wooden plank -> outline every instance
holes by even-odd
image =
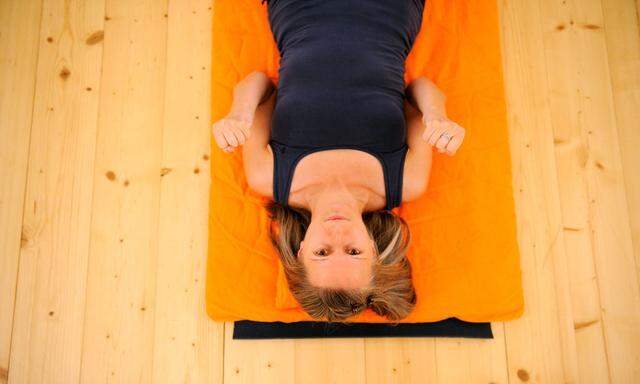
[[[162,166],[164,170],[160,188],[159,243],[157,274],[153,383],[176,383],[186,381],[194,383],[222,383],[224,325],[210,320],[205,312],[205,282],[207,250],[210,156],[211,42],[211,0],[190,0],[169,3],[166,82],[162,152]]]
[[[271,340],[233,340],[233,323],[227,323],[226,330],[224,368],[224,383],[303,383],[308,384],[319,383],[365,383],[365,355],[363,339]]]
[[[509,381],[530,380],[537,382],[578,382],[577,360],[570,301],[568,275],[565,255],[556,170],[554,159],[553,137],[549,108],[547,103],[546,64],[543,52],[539,5],[530,1],[499,2],[501,12],[503,65],[505,78],[514,180],[514,189],[518,223],[518,230],[525,297],[525,312],[522,319],[504,324],[509,368]]]
[[[632,1],[618,0],[616,1],[602,1],[604,27],[611,81],[612,91],[618,131],[619,145],[625,183],[633,246],[636,262],[637,273],[640,279],[640,213],[640,173],[637,168],[640,163],[640,153],[637,149],[640,145],[640,129],[638,129],[638,111],[640,111],[640,34],[638,20],[635,16],[638,11]]]
[[[156,305],[156,280],[158,245],[158,229],[165,78],[167,13],[166,1],[148,0],[124,1],[110,0],[106,3],[104,54],[97,146],[94,174],[95,182],[92,215],[90,260],[87,281],[87,301],[82,360],[81,382],[88,383],[110,382],[152,382],[154,329]]]
[[[79,377],[86,288],[86,274],[88,258],[95,149],[102,50],[102,45],[87,38],[103,29],[104,3],[98,0],[87,5],[82,1],[45,0],[43,4],[39,54],[31,136],[20,262],[10,361],[9,382],[18,383],[45,382],[76,383]]]
[[[0,383],[5,383],[8,378],[9,357],[20,249],[21,245],[22,223],[28,160],[29,144],[34,98],[42,1],[16,2],[2,1],[0,5],[0,170],[0,229],[0,294],[0,313],[4,314],[0,319]]]
[[[586,188],[590,165],[588,161],[590,152],[585,131],[585,122],[597,120],[606,114],[602,108],[586,107],[585,102],[590,104],[591,97],[585,94],[585,82],[599,82],[602,88],[608,86],[609,78],[598,78],[589,67],[591,59],[602,62],[602,51],[593,46],[592,35],[600,27],[592,23],[593,15],[584,15],[572,1],[561,3],[545,0],[539,4],[543,22],[544,48],[548,71],[549,101],[551,110],[561,203],[565,247],[567,251],[574,323],[580,382],[606,383],[610,381],[606,355],[606,348],[602,325],[600,294],[593,255],[595,247],[592,243],[590,197]]]
[[[584,376],[601,383],[607,377],[595,378],[587,369],[602,373],[603,367],[592,367],[600,359],[607,357],[610,380],[615,383],[636,381],[640,371],[640,295],[632,244],[628,211],[609,69],[607,47],[603,30],[603,14],[600,0],[582,1],[573,0],[560,3],[545,0],[540,7],[547,20],[545,46],[545,52],[549,69],[549,84],[558,152],[565,152],[566,163],[572,162],[573,179],[559,179],[562,190],[572,190],[567,202],[573,211],[569,213],[578,230],[586,232],[586,240],[590,245],[590,253],[574,256],[586,258],[592,255],[601,308],[594,308],[587,318],[575,318],[575,327],[599,326],[602,320],[606,350],[586,359],[581,367]],[[593,350],[578,351],[591,355]],[[587,345],[592,348],[596,343],[592,342]],[[573,156],[566,154],[573,151]]]
[[[441,338],[419,339],[369,339],[365,340],[366,350],[367,383],[454,383],[483,382],[506,383],[508,373],[503,326],[501,322],[493,325],[494,339],[490,340],[452,339]]]
[[[366,359],[366,380],[367,384],[408,383],[413,383],[417,384],[437,382],[437,369],[435,339],[365,339]]]
[[[437,382],[445,384],[450,383],[469,383],[473,382],[508,383],[507,355],[506,355],[503,323],[493,323],[492,328],[495,339],[485,340],[475,340],[437,339],[435,347]]]
[[[271,383],[281,384],[296,383],[295,360],[295,341],[286,339],[278,340],[233,340],[233,323],[225,323],[224,374],[224,384],[241,383],[251,384],[256,383],[266,384]]]
[[[295,340],[295,383],[316,384],[333,383],[356,384],[368,382],[365,378],[366,371],[364,339],[316,339],[314,340]]]
[[[629,225],[629,219],[611,85],[607,48],[603,28],[603,14],[600,0],[580,1],[574,0],[561,3],[542,0],[540,7],[545,23],[545,51],[548,67],[550,97],[557,152],[563,155],[563,163],[573,163],[565,176],[574,176],[568,180],[560,179],[561,191],[568,190],[567,197],[563,202],[569,208],[564,212],[578,235],[583,231],[581,249],[584,253],[570,255],[571,266],[584,263],[590,258],[593,265],[589,275],[578,276],[571,267],[573,279],[582,284],[593,285],[593,277],[597,277],[595,292],[599,294],[599,308],[597,303],[587,304],[582,291],[573,303],[589,309],[575,317],[576,337],[579,341],[581,381],[605,382],[607,375],[605,360],[608,364],[608,378],[615,383],[635,381],[640,373],[640,293]],[[588,327],[602,328],[601,332],[581,332]],[[586,342],[580,341],[581,337],[594,339]],[[599,347],[603,342],[607,349]]]

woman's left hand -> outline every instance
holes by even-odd
[[[445,117],[439,116],[427,115],[423,117],[423,123],[425,127],[424,133],[422,135],[422,139],[426,141],[432,146],[433,146],[441,153],[445,153],[450,156],[454,155],[460,146],[465,136],[465,129],[454,122]]]

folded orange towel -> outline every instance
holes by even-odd
[[[452,317],[475,322],[508,320],[518,317],[524,311],[512,189],[511,166],[503,87],[496,1],[426,0],[422,29],[407,60],[406,82],[424,75],[433,80],[447,96],[447,111],[451,118],[467,129],[465,140],[454,158],[434,151],[430,182],[427,193],[421,198],[395,209],[410,225],[412,244],[409,252],[418,299],[416,309],[402,322],[427,322]],[[276,254],[269,241],[267,215],[262,205],[267,200],[248,189],[242,169],[241,150],[231,155],[221,152],[212,139],[212,153],[209,237],[206,293],[207,313],[215,320],[297,321],[310,319],[289,294]],[[216,0],[214,12],[212,85],[213,121],[223,118],[230,108],[233,85],[253,70],[263,71],[276,81],[279,56],[267,21],[266,8],[259,0]],[[368,310],[352,320],[367,322],[380,322],[384,319]]]

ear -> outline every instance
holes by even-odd
[[[304,242],[303,241],[300,243],[300,247],[297,253],[296,252],[296,257],[299,258],[303,247]]]

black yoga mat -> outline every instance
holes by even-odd
[[[395,325],[374,323],[339,323],[317,322],[296,322],[292,323],[272,322],[238,321],[234,323],[233,339],[271,339],[326,338],[351,338],[374,337],[455,337],[493,339],[490,323],[474,323],[462,321],[456,318],[450,318],[439,322],[421,323],[403,323]]]

